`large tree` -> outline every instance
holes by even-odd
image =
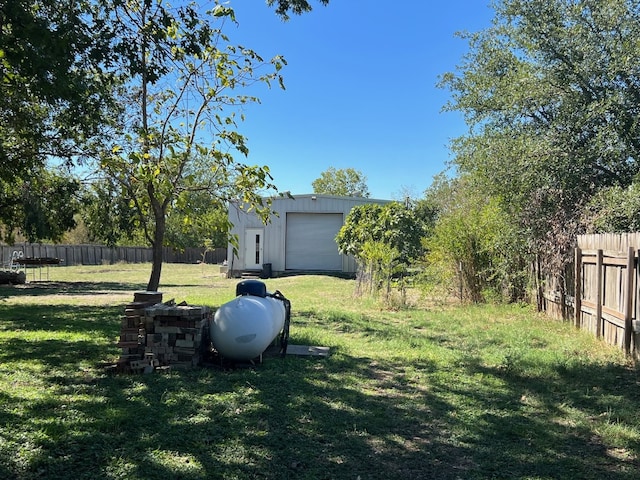
[[[76,225],[74,214],[79,210],[79,197],[80,183],[77,179],[51,170],[39,169],[37,174],[25,179],[18,177],[10,182],[0,182],[0,218],[4,218],[4,239],[10,243],[14,243],[17,234],[31,242],[46,240],[53,241],[59,241],[65,232]]]
[[[158,289],[162,266],[162,248],[165,242],[168,215],[186,190],[207,192],[215,202],[237,201],[255,208],[258,214],[267,219],[270,212],[268,202],[263,202],[264,192],[276,192],[268,167],[251,165],[237,161],[234,151],[245,156],[249,153],[245,139],[237,130],[238,112],[245,103],[259,101],[244,92],[257,82],[282,84],[280,73],[285,61],[278,56],[266,63],[254,50],[233,45],[222,29],[226,22],[236,22],[233,9],[217,3],[211,10],[202,11],[195,2],[174,7],[160,0],[130,1],[114,3],[111,23],[115,29],[113,49],[119,56],[121,70],[127,78],[121,97],[124,108],[120,130],[101,164],[103,172],[118,183],[127,196],[146,238],[153,250],[152,270],[147,288],[152,291]]]
[[[34,166],[40,166],[48,156],[71,161],[83,153],[83,140],[98,134],[110,106],[110,76],[102,70],[106,56],[106,37],[100,27],[98,14],[91,4],[80,2],[60,2],[52,0],[15,0],[0,3],[0,74],[1,78],[0,113],[0,178],[6,180],[22,174]]]
[[[596,192],[611,185],[628,186],[638,171],[640,128],[640,78],[637,67],[640,62],[640,44],[633,39],[640,38],[640,7],[638,1],[616,0],[500,0],[495,3],[496,14],[492,28],[469,36],[470,51],[456,72],[444,75],[441,84],[451,90],[453,98],[447,107],[464,113],[471,132],[453,142],[456,166],[487,192],[497,198],[530,239],[530,250],[556,259],[554,267],[561,267],[572,239],[581,227],[579,221],[583,207]]]
[[[187,179],[185,187],[176,197],[167,212],[165,240],[165,244],[179,250],[190,247],[196,248],[210,245],[214,247],[226,247],[229,239],[228,205],[211,195],[210,189],[201,189],[202,181],[194,181]],[[84,189],[82,197],[81,222],[89,241],[103,243],[110,246],[123,245],[140,245],[146,242],[145,233],[134,208],[132,209],[127,191],[112,178],[103,178],[98,181],[93,181]]]
[[[17,222],[15,212],[19,182],[28,182],[33,193],[34,178],[48,178],[46,159],[53,158],[70,166],[96,154],[105,143],[96,137],[113,135],[110,123],[114,118],[125,119],[112,114],[118,112],[123,96],[112,94],[120,79],[125,78],[125,88],[129,88],[133,77],[144,77],[144,81],[157,87],[160,78],[170,78],[172,71],[171,62],[199,57],[197,43],[205,42],[215,37],[196,25],[198,19],[192,14],[193,6],[172,10],[168,4],[146,0],[140,2],[130,1],[58,2],[50,0],[0,2],[0,169],[0,224],[4,224],[3,232],[11,237],[13,226],[28,231],[28,226]],[[268,0],[267,5],[275,7],[276,13],[284,19],[311,10],[311,3],[306,0]],[[151,23],[140,17],[134,19],[129,13],[136,11],[159,14]],[[40,219],[52,225],[60,216]],[[181,33],[175,30],[176,19],[183,22]],[[164,42],[165,49],[152,47]],[[241,144],[242,140],[232,139],[230,143]],[[141,58],[139,69],[133,66]],[[132,137],[139,136],[137,132],[130,132]],[[329,0],[320,0],[320,4],[327,4]],[[173,11],[178,17],[170,19]],[[190,31],[192,26],[199,36]]]
[[[74,164],[88,154],[89,141],[99,135],[113,105],[110,100],[112,76],[104,71],[107,36],[100,26],[99,16],[92,3],[72,2],[14,0],[0,3],[0,218],[5,240],[12,241],[14,233],[19,230],[32,240],[59,238],[60,232],[74,223],[56,209],[39,207],[48,202],[70,205],[68,193],[77,188],[74,179],[62,179],[70,174],[59,168],[61,163]],[[48,170],[47,158],[56,160],[55,174]],[[60,198],[56,200],[50,196],[60,193]]]

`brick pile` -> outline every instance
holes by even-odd
[[[125,306],[124,315],[121,319],[121,325],[120,336],[118,346],[121,350],[121,354],[117,364],[118,370],[125,371],[137,370],[139,367],[139,361],[144,358],[145,350],[145,343],[143,340],[146,334],[145,317],[145,310],[146,308],[162,302],[162,292],[157,292],[142,291],[140,292],[135,292],[133,301]]]
[[[177,304],[172,300],[162,304],[162,294],[158,292],[137,292],[132,303],[126,306],[122,324],[119,346],[122,352],[118,366],[123,371],[150,373],[157,369],[181,369],[194,367],[200,364],[208,346],[203,340],[207,338],[208,324],[212,312],[207,306],[190,306],[185,303]]]

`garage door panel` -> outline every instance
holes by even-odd
[[[338,271],[342,270],[342,258],[338,251],[335,238],[344,221],[341,213],[335,214],[288,213],[286,225],[286,269],[303,270],[327,270]]]

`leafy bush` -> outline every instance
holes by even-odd
[[[385,302],[389,300],[392,287],[392,279],[397,276],[403,277],[410,265],[422,255],[422,239],[424,235],[424,227],[413,209],[398,202],[394,202],[383,205],[369,204],[354,207],[350,212],[336,238],[340,252],[353,255],[358,263],[358,292],[375,295],[383,289]]]

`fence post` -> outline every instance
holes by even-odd
[[[602,302],[603,298],[603,249],[597,249],[596,272],[597,278],[596,283],[597,287],[596,288],[596,335],[599,339],[603,334]]]
[[[632,322],[633,318],[633,295],[635,290],[634,286],[635,270],[635,249],[629,246],[627,262],[627,277],[625,309],[624,345],[626,354],[630,354],[631,348],[631,343],[633,331],[633,326]]]
[[[580,247],[576,247],[575,252],[575,268],[574,283],[575,281],[574,290],[574,325],[579,328],[581,324],[582,296],[582,251]]]
[[[537,296],[537,311],[539,312],[546,311],[546,303],[544,299],[544,291],[542,283],[540,262],[540,258],[539,254],[536,254],[533,266],[535,277]]]

